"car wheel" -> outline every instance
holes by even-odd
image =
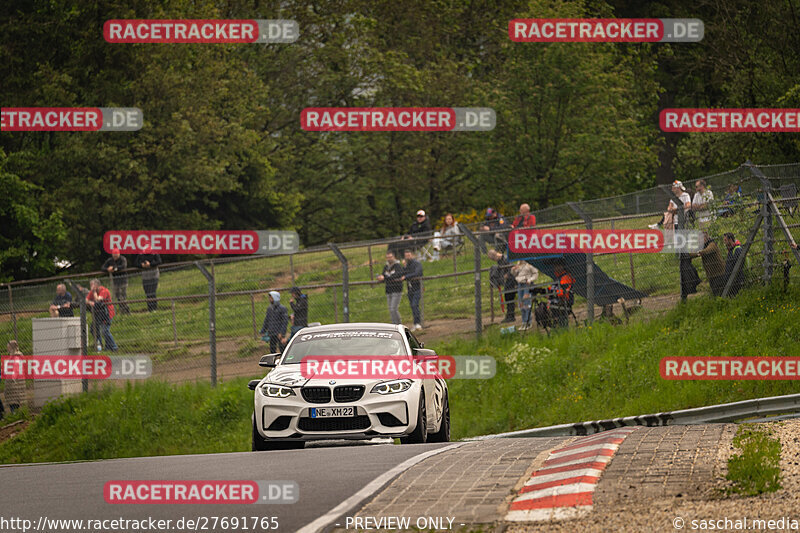
[[[450,442],[450,419],[449,398],[446,394],[443,409],[441,424],[439,431],[428,436],[428,442]]]
[[[305,441],[272,441],[264,438],[259,434],[254,421],[252,431],[252,451],[292,450],[295,449],[304,449]]]
[[[427,438],[427,430],[426,409],[424,395],[424,390],[421,394],[419,403],[417,419],[417,425],[413,432],[407,436],[400,439],[402,444],[426,443]]]
[[[269,449],[267,441],[262,437],[258,431],[256,425],[255,418],[254,416],[252,427],[252,451],[265,451]]]

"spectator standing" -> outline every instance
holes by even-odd
[[[502,253],[497,250],[490,250],[488,253],[489,258],[498,263],[490,268],[490,281],[493,286],[501,289],[501,293],[505,302],[506,311],[506,315],[502,322],[503,323],[515,322],[515,304],[517,283],[511,271],[511,266]]]
[[[308,313],[309,305],[307,295],[303,294],[299,287],[291,287],[290,292],[291,296],[290,305],[292,309],[292,313],[290,316],[291,326],[289,340],[293,337],[297,331],[308,326]]]
[[[445,216],[443,225],[440,231],[440,242],[442,251],[445,251],[455,249],[460,245],[462,240],[460,227],[451,213],[447,213]]]
[[[741,245],[736,239],[733,233],[728,232],[723,235],[723,242],[728,250],[725,266],[725,283],[727,284],[731,277],[736,263],[743,252]],[[744,285],[745,280],[744,271],[746,265],[742,264],[740,269],[731,286],[729,293],[731,297],[735,296]]]
[[[16,412],[22,405],[26,403],[26,390],[25,381],[21,379],[9,378],[4,379],[5,387],[4,392],[5,398],[5,402],[8,406],[10,413]],[[19,348],[18,344],[16,340],[10,340],[7,344],[7,352],[10,357],[23,355]],[[0,418],[3,413],[2,403],[0,403]]]
[[[695,194],[692,200],[692,209],[698,222],[701,226],[705,226],[712,221],[712,213],[710,209],[710,203],[714,200],[714,196],[711,190],[707,186],[707,181],[700,179],[695,184]]]
[[[397,261],[393,252],[389,251],[386,254],[386,263],[384,266],[382,274],[377,277],[377,281],[385,283],[385,289],[390,316],[393,324],[402,324],[401,317],[399,313],[399,305],[402,294],[402,278],[404,274],[404,270],[401,264]]]
[[[717,215],[721,217],[729,217],[734,215],[735,211],[741,204],[741,195],[742,193],[741,188],[736,182],[728,185],[725,196],[722,202],[722,208],[717,210]]]
[[[113,292],[114,298],[121,313],[126,314],[130,313],[127,301],[128,274],[124,271],[127,269],[127,260],[124,256],[120,255],[120,249],[114,248],[111,256],[103,264],[102,269],[106,271],[111,275]]]
[[[415,259],[412,249],[407,249],[404,253],[405,257],[403,273],[400,279],[406,281],[407,285],[407,296],[411,307],[414,324],[413,329],[418,330],[422,329],[422,321],[420,307],[422,296],[422,290],[421,279],[423,275],[423,268],[420,262]]]
[[[722,258],[720,250],[715,241],[709,235],[707,231],[703,231],[704,241],[704,248],[698,252],[691,254],[692,258],[700,257],[710,285],[712,292],[715,296],[721,296],[723,290],[725,285],[725,265]]]
[[[98,279],[93,279],[90,283],[90,290],[86,297],[86,302],[90,307],[93,318],[92,328],[94,333],[98,352],[102,350],[104,341],[106,349],[116,352],[118,348],[110,331],[111,324],[115,314],[115,309],[112,301],[112,297],[107,288],[103,287]]]
[[[263,337],[265,333],[269,335],[270,353],[282,353],[283,348],[287,341],[285,337],[289,319],[287,309],[280,302],[280,293],[277,291],[271,291],[268,293],[270,304],[267,309],[260,333]]]
[[[536,219],[534,215],[530,213],[530,207],[528,203],[524,203],[520,205],[519,211],[519,215],[513,221],[511,226],[513,229],[520,228],[530,228],[534,227],[536,223]]]
[[[521,314],[522,324],[521,329],[525,330],[531,326],[532,306],[532,297],[530,289],[539,277],[539,271],[526,261],[522,260],[516,263],[511,269],[517,283],[517,299]]]
[[[66,290],[66,286],[63,284],[58,284],[56,288],[56,295],[52,303],[49,308],[50,316],[53,317],[73,317],[74,315],[72,307],[72,295]]]
[[[674,200],[670,200],[666,211],[659,222],[648,226],[651,229],[658,229],[662,227],[666,230],[671,232],[675,229],[679,222],[679,218],[677,214],[678,208]],[[672,193],[678,196],[683,206],[684,212],[691,210],[691,198],[687,192],[685,187],[680,180],[675,180],[672,185]]]
[[[143,253],[137,256],[135,263],[136,267],[142,269],[141,277],[143,289],[146,295],[148,312],[153,312],[157,310],[157,289],[160,275],[158,266],[162,263],[160,255],[152,252],[151,247],[143,249]]]

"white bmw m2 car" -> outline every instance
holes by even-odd
[[[249,387],[254,391],[252,446],[253,451],[302,448],[306,441],[338,439],[369,439],[377,437],[400,438],[402,443],[447,442],[450,437],[450,417],[447,383],[438,372],[425,372],[419,377],[397,379],[397,375],[381,377],[380,372],[351,378],[346,374],[337,374],[334,380],[330,374],[316,373],[309,363],[324,357],[329,363],[342,360],[338,368],[344,368],[348,358],[354,363],[365,358],[377,360],[380,368],[409,362],[435,358],[435,352],[426,349],[404,325],[373,323],[344,323],[304,328],[294,335],[282,354],[262,355],[259,366],[273,368],[263,379],[250,381]]]

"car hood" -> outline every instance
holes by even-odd
[[[301,364],[288,364],[286,365],[280,365],[270,371],[264,379],[264,382],[272,383],[292,387],[300,387],[309,385],[314,386],[345,385],[364,385],[371,388],[372,386],[385,381],[391,381],[388,379],[372,379],[368,378],[350,379],[336,379],[334,384],[329,382],[332,380],[309,377],[311,378],[304,377],[301,373]]]

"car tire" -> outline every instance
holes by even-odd
[[[271,449],[268,446],[269,443],[262,437],[258,431],[256,425],[255,418],[254,416],[252,427],[252,451],[265,451]]]
[[[259,433],[256,427],[254,419],[253,423],[252,434],[252,451],[264,451],[285,450],[304,449],[305,441],[273,441],[263,438]]]
[[[425,443],[427,440],[427,423],[426,416],[427,414],[425,405],[424,390],[420,396],[417,418],[417,423],[416,427],[412,433],[400,439],[402,444],[414,444]]]
[[[445,395],[445,400],[443,408],[442,417],[440,428],[437,432],[429,435],[427,441],[430,442],[450,442],[450,430],[451,428],[450,421],[449,395]]]

